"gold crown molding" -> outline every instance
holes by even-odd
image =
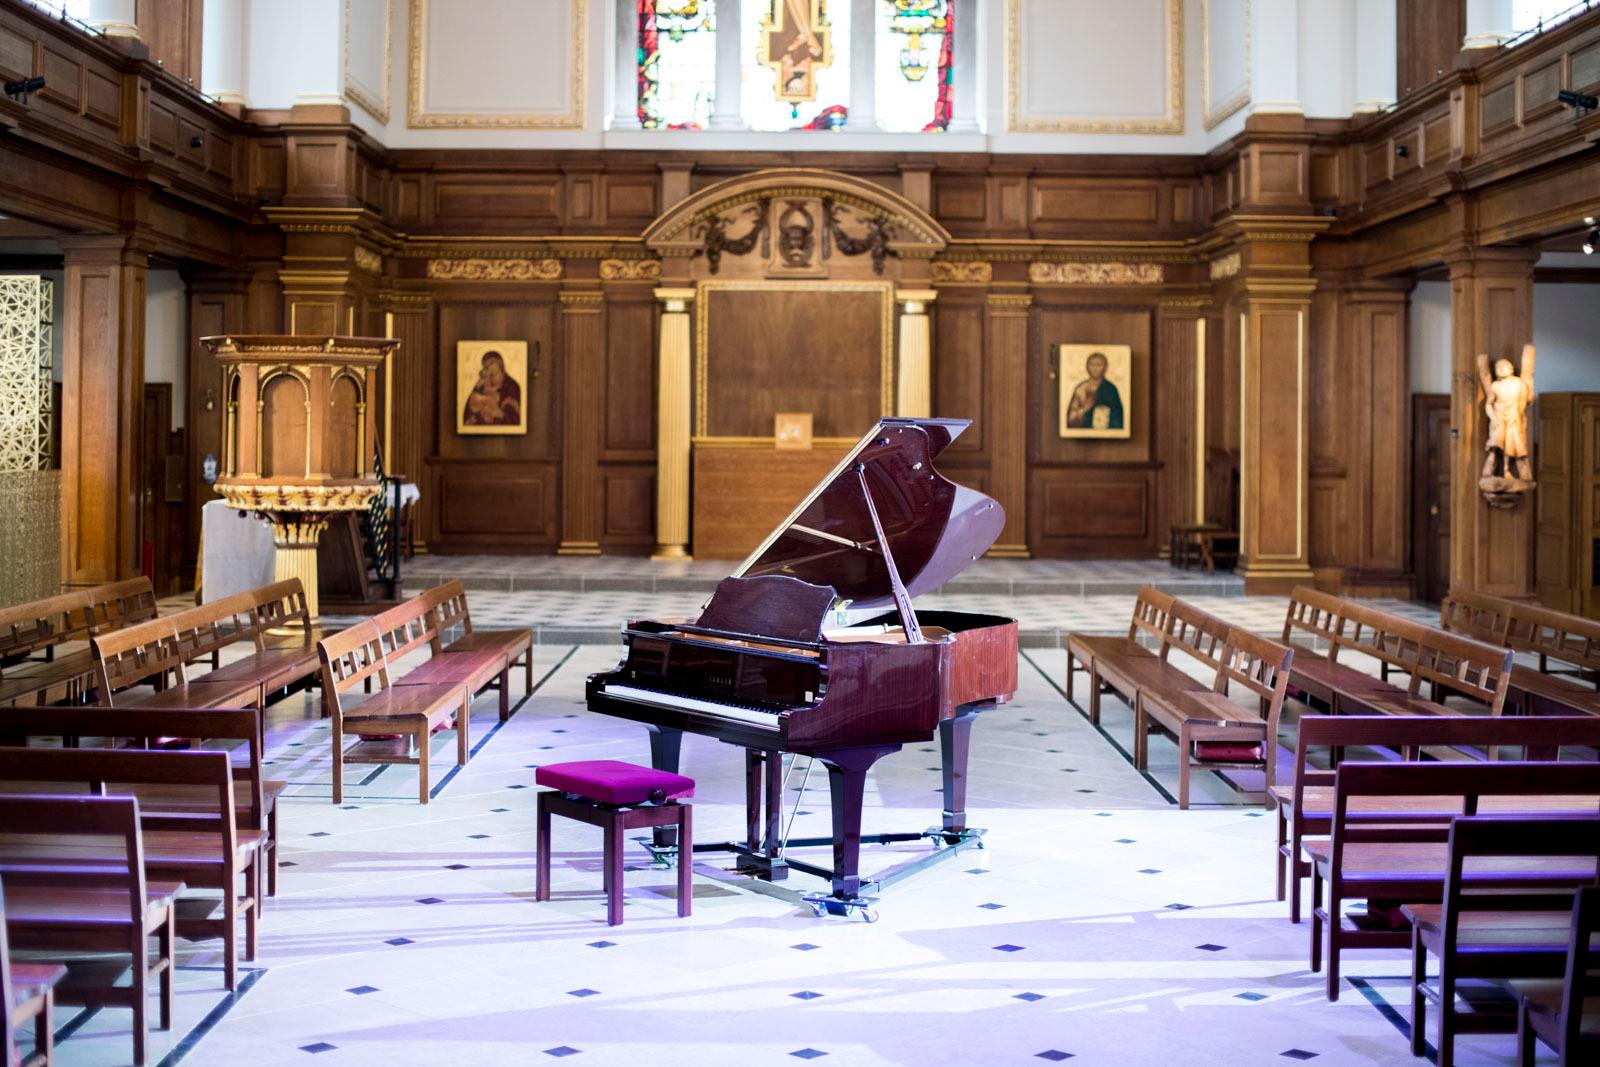
[[[350,272],[346,270],[307,270],[285,269],[278,272],[278,280],[287,289],[303,287],[310,287],[314,289],[341,288],[350,281]]]
[[[476,243],[470,238],[429,238],[426,243],[405,243],[392,254],[402,259],[543,259],[570,260],[610,258],[632,262],[650,258],[646,250],[619,249],[614,246],[614,238],[588,237],[559,244],[550,243],[558,238],[493,238],[503,246],[494,247]]]
[[[558,293],[558,300],[562,307],[563,312],[573,313],[598,312],[603,304],[604,297],[600,292],[593,290],[563,290]]]
[[[661,265],[659,260],[651,259],[628,260],[612,258],[601,260],[598,273],[603,281],[659,281],[661,274]]]
[[[1210,297],[1201,295],[1185,296],[1163,297],[1158,303],[1158,310],[1165,312],[1173,312],[1208,309],[1213,305],[1213,301]]]
[[[1027,315],[1033,301],[1032,294],[1006,293],[989,293],[986,301],[991,314],[998,316],[1013,315]]]
[[[391,116],[392,30],[393,16],[393,0],[383,0],[384,6],[381,90],[373,95],[350,78],[351,0],[344,0],[343,30],[344,34],[344,95],[364,109],[382,124],[387,125]]]
[[[1030,263],[1028,272],[1029,280],[1037,284],[1085,285],[1150,285],[1163,283],[1165,279],[1164,267],[1157,263],[1099,262],[1053,262],[1038,261]]]
[[[1236,251],[1220,257],[1211,261],[1208,268],[1209,279],[1216,281],[1234,277],[1239,273],[1242,265],[1242,255]]]
[[[1167,0],[1166,98],[1166,115],[1158,119],[1123,119],[1103,118],[1039,119],[1024,118],[1021,113],[1021,0],[1008,0],[1006,48],[1007,90],[1007,132],[1182,135],[1185,127],[1184,91],[1184,0]]]
[[[389,290],[381,290],[375,294],[375,298],[382,304],[387,305],[397,311],[408,308],[426,308],[432,301],[431,294],[405,291]]]
[[[427,275],[430,279],[505,282],[544,281],[559,280],[563,274],[562,262],[553,258],[534,259],[526,258],[493,259],[477,257],[464,259],[438,258],[428,260]]]
[[[230,363],[264,354],[283,354],[298,357],[295,361],[273,366],[272,371],[291,367],[303,375],[309,375],[312,365],[342,364],[353,357],[358,361],[379,361],[401,343],[398,339],[375,338],[371,339],[332,335],[286,335],[222,334],[202,336],[199,340],[218,361]],[[242,354],[239,345],[241,341],[245,344]]]
[[[1244,0],[1244,59],[1245,81],[1243,86],[1227,99],[1214,106],[1212,104],[1209,34],[1209,10],[1210,0],[1200,0],[1203,129],[1208,132],[1248,105],[1251,97],[1249,77],[1251,69],[1250,58],[1252,43],[1251,16],[1251,0]]]
[[[569,39],[569,105],[564,114],[529,112],[517,114],[432,113],[425,109],[427,57],[427,11],[431,0],[410,0],[409,25],[408,107],[407,126],[413,128],[458,129],[583,129],[586,106],[587,15],[589,4],[582,0],[568,0],[571,24]]]

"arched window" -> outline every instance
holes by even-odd
[[[876,111],[880,126],[885,130],[906,132],[946,129],[950,121],[953,96],[953,21],[955,0],[880,0],[876,5],[875,45]]]
[[[707,125],[715,93],[716,0],[637,0],[638,61],[638,118],[641,126],[648,129],[700,129]]]

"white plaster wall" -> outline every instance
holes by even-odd
[[[1600,271],[1596,271],[1598,284],[1535,284],[1534,289],[1534,343],[1537,349],[1535,385],[1540,392],[1578,391],[1600,391],[1600,322],[1594,313],[1600,292]]]
[[[1345,117],[1353,112],[1355,101],[1355,74],[1357,45],[1356,0],[1300,0],[1298,55],[1298,95],[1307,117]]]
[[[299,0],[275,0],[268,2],[257,1],[251,4],[244,23],[247,35],[245,82],[248,106],[258,109],[288,108],[292,106],[304,77],[297,58],[303,45],[298,19]]]
[[[1423,281],[1417,283],[1411,294],[1408,322],[1410,377],[1411,388],[1414,393],[1446,394],[1450,393],[1451,333],[1450,284],[1445,281]]]
[[[386,110],[392,115],[392,93],[386,79],[386,67],[394,63],[391,16],[397,0],[346,0],[344,15],[347,21],[344,30],[345,49],[344,91],[353,115],[359,112],[363,118],[370,120],[374,131],[380,129],[384,117],[367,110],[354,97],[362,97],[380,113]],[[398,6],[405,7],[405,0],[398,0]]]
[[[178,272],[169,270],[150,270],[147,275],[145,317],[145,353],[144,380],[148,383],[172,383],[172,430],[184,428],[187,387],[187,362],[185,356],[187,341],[187,288]]]

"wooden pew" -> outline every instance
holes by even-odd
[[[1170,732],[1178,741],[1180,764],[1179,808],[1188,809],[1191,770],[1260,769],[1264,774],[1263,804],[1272,807],[1271,788],[1275,781],[1278,725],[1294,652],[1284,645],[1237,628],[1230,628],[1216,665],[1215,677],[1209,692],[1158,684],[1138,687],[1135,702],[1135,736],[1144,755],[1148,753],[1147,722]],[[1257,699],[1254,710],[1234,702],[1228,693],[1235,684]]]
[[[263,749],[258,716],[254,710],[189,709],[129,709],[117,707],[75,706],[40,709],[11,709],[0,721],[0,735],[9,744],[26,744],[29,738],[63,737],[75,742],[85,738],[100,738],[112,743],[123,739],[141,747],[150,738],[176,737],[235,743],[245,762],[233,761],[235,808],[239,830],[262,833],[267,882],[266,896],[276,896],[279,847],[278,803],[287,783],[264,778]],[[203,807],[186,789],[173,790],[155,786],[131,786],[127,791],[140,799],[147,817],[154,812],[191,812]]]
[[[108,706],[148,708],[258,708],[261,685],[253,679],[208,681],[202,677],[190,682],[185,663],[185,654],[172,615],[93,637],[92,643],[97,678],[90,697],[95,703]],[[150,681],[158,687],[151,692],[129,693],[127,689]]]
[[[1144,586],[1139,590],[1126,636],[1075,634],[1068,634],[1065,640],[1068,658],[1065,690],[1069,703],[1074,697],[1074,676],[1077,664],[1089,674],[1090,689],[1089,704],[1089,720],[1098,726],[1100,710],[1098,673],[1094,667],[1097,659],[1128,661],[1140,659],[1155,660],[1167,626],[1168,617],[1176,598],[1151,586]]]
[[[186,666],[210,658],[212,669],[191,679],[208,685],[243,683],[255,684],[258,691],[257,707],[265,708],[272,695],[318,678],[321,670],[314,643],[286,632],[277,614],[268,615],[267,609],[302,591],[298,578],[236,594],[170,616]],[[221,650],[241,644],[249,646],[246,654],[221,666]]]
[[[1539,667],[1515,663],[1511,670],[1509,703],[1524,714],[1584,714],[1600,716],[1600,622],[1533,605],[1480,594],[1452,592],[1441,605],[1441,625],[1448,630],[1509,648],[1514,652],[1538,657]],[[1551,659],[1566,665],[1566,674],[1591,674],[1596,681],[1592,688],[1573,678],[1560,676],[1550,671]]]
[[[183,916],[183,935],[187,938],[222,938],[226,989],[237,988],[238,919],[245,921],[245,960],[256,956],[263,835],[259,830],[238,829],[231,764],[226,753],[0,747],[0,794],[36,795],[43,790],[55,793],[97,792],[100,788],[136,799],[137,790],[154,787],[179,796],[191,809],[180,812],[141,809],[143,860],[149,878],[185,883],[189,889],[221,890],[222,918]],[[0,844],[0,878],[27,871],[39,862],[33,846],[9,842]],[[100,847],[90,843],[71,852],[78,867],[104,864],[108,859]]]
[[[66,967],[56,963],[11,962],[5,919],[4,892],[0,887],[0,1002],[5,1014],[4,1043],[0,1045],[0,1053],[6,1057],[6,1062],[21,1067],[51,1067],[54,1062],[54,988],[66,974]],[[16,1030],[26,1024],[33,1030],[33,1050],[25,1055],[19,1044]]]
[[[1416,717],[1366,716],[1304,716],[1300,719],[1291,780],[1270,790],[1277,808],[1277,899],[1289,898],[1291,922],[1301,921],[1301,880],[1311,872],[1301,850],[1304,839],[1330,834],[1336,771],[1318,769],[1309,762],[1312,749],[1342,750],[1345,746],[1394,749],[1403,759],[1417,759],[1430,747],[1487,751],[1503,746],[1520,748],[1524,759],[1555,760],[1562,746],[1600,747],[1600,721],[1584,717],[1543,717],[1539,718],[1462,716]]]
[[[415,764],[419,770],[419,802],[426,805],[430,800],[429,741],[434,728],[453,720],[457,733],[457,765],[466,765],[469,753],[470,693],[464,684],[393,686],[378,626],[370,618],[318,643],[323,675],[322,691],[325,714],[331,717],[333,803],[343,802],[343,769],[345,762]],[[347,751],[344,746],[346,730],[355,734],[398,735],[398,740],[359,740]],[[368,679],[377,679],[377,690],[363,694],[350,692],[358,685],[369,684]]]
[[[1520,893],[1473,893],[1465,891],[1472,873],[1491,863],[1498,869],[1559,858],[1575,875],[1575,884],[1593,880],[1600,867],[1600,816],[1530,819],[1479,816],[1454,819],[1448,838],[1448,868],[1441,902],[1405,904],[1401,911],[1412,924],[1412,1053],[1417,1056],[1424,1054],[1426,1013],[1430,1000],[1437,1008],[1436,1050],[1438,1067],[1451,1067],[1457,1033],[1512,1033],[1517,1025],[1515,1011],[1493,1012],[1480,1004],[1467,1011],[1458,1006],[1457,993],[1463,983],[1475,980],[1500,980],[1558,978],[1565,969],[1574,898],[1573,888],[1548,884]],[[1429,983],[1425,969],[1430,955],[1438,960],[1438,980]]]
[[[131,982],[128,986],[74,982],[72,974],[54,991],[57,1003],[95,1007],[117,1006],[133,1009],[133,1057],[136,1067],[146,1061],[147,1001],[151,978],[159,980],[159,1026],[170,1030],[172,1018],[176,896],[184,887],[181,882],[147,881],[137,800],[127,797],[0,796],[0,841],[31,850],[37,861],[34,870],[6,873],[6,924],[12,947],[66,960],[89,953],[125,954],[131,959]],[[109,862],[70,871],[86,841]],[[159,946],[152,960],[148,941],[156,938]]]
[[[465,587],[460,580],[452,580],[423,592],[423,599],[436,611],[439,631],[444,635],[459,626],[463,631],[461,636],[444,644],[441,651],[444,655],[464,655],[483,650],[490,650],[506,656],[509,667],[522,663],[525,676],[525,692],[531,693],[533,689],[533,634],[531,629],[481,630],[474,627],[470,614]],[[509,703],[502,697],[502,720],[509,715]]]
[[[10,661],[0,672],[0,706],[38,705],[79,698],[93,683],[95,666],[90,648],[69,648],[96,635],[156,618],[156,601],[148,578],[139,577],[0,610],[0,660]]]
[[[1304,841],[1303,850],[1312,866],[1311,970],[1322,971],[1324,931],[1326,927],[1327,999],[1338,1000],[1342,950],[1349,948],[1402,948],[1410,945],[1410,931],[1370,921],[1358,923],[1341,912],[1345,901],[1360,899],[1398,904],[1441,900],[1448,866],[1448,821],[1417,817],[1477,813],[1480,797],[1518,798],[1519,815],[1592,814],[1600,810],[1600,762],[1440,763],[1346,763],[1337,770],[1330,838]],[[1570,867],[1551,861],[1504,873],[1468,872],[1470,889],[1536,888],[1545,884],[1571,885]]]
[[[510,717],[509,686],[510,656],[505,648],[492,646],[444,654],[437,609],[422,595],[403,602],[372,617],[383,642],[386,657],[391,665],[391,681],[398,686],[433,685],[465,685],[473,696],[492,686],[498,690],[500,720],[504,723]],[[429,657],[399,674],[395,667],[403,658],[425,650]]]
[[[1569,930],[1564,977],[1557,980],[1513,981],[1512,987],[1518,997],[1518,1062],[1521,1067],[1534,1067],[1537,1041],[1543,1041],[1557,1052],[1559,1067],[1578,1067],[1600,1061],[1600,942],[1600,886],[1585,886],[1576,892]]]

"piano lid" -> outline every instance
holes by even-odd
[[[970,423],[970,419],[884,418],[857,442],[835,468],[733,573],[735,577],[785,575],[834,589],[855,608],[880,608],[895,605],[893,585],[873,523],[873,508],[889,545],[889,554],[910,597],[941,586],[989,549],[1004,528],[1004,510],[989,497],[948,480],[935,469],[933,461]],[[863,483],[872,495],[872,510],[864,498]]]

